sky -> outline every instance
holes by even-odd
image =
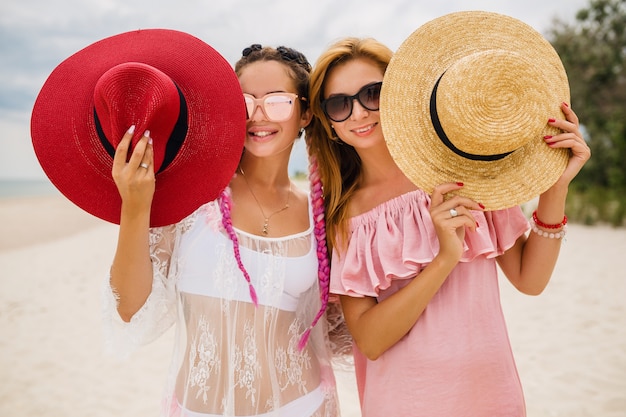
[[[573,23],[576,11],[588,5],[589,0],[388,0],[381,1],[367,0],[169,0],[2,0],[0,9],[0,180],[46,180],[46,175],[40,167],[33,150],[30,135],[30,117],[33,104],[44,82],[57,65],[77,51],[103,38],[136,29],[165,28],[187,32],[203,40],[219,52],[232,64],[238,59],[243,48],[253,43],[274,46],[285,45],[301,50],[313,64],[318,55],[335,40],[347,36],[374,37],[394,50],[417,28],[428,21],[448,13],[465,10],[485,10],[509,15],[525,22],[544,35],[549,31],[554,18]],[[307,163],[302,143],[297,143],[290,166],[291,172],[306,171]]]

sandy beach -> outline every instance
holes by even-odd
[[[100,312],[100,291],[115,249],[117,227],[91,216],[60,196],[0,199],[0,330],[0,416],[93,417],[139,417],[156,416],[170,353],[171,332],[141,350],[128,361],[120,362],[103,354]],[[546,291],[540,297],[528,297],[516,292],[505,278],[501,280],[502,302],[519,371],[525,393],[528,417],[626,417],[626,268],[623,260],[626,255],[626,230],[602,226],[588,227],[574,224],[570,226],[555,273]],[[358,417],[358,403],[351,374],[338,373],[343,417]]]

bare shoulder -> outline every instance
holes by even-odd
[[[416,186],[403,176],[402,178],[396,178],[369,184],[363,184],[354,194],[350,201],[350,218],[373,209],[383,203],[406,193],[417,190]]]

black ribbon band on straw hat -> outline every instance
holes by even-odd
[[[187,103],[183,94],[179,87],[172,80],[179,94],[180,100],[179,116],[168,139],[162,164],[158,169],[157,173],[161,172],[174,160],[184,141],[188,130],[188,116]],[[113,158],[115,155],[115,149],[111,143],[110,138],[107,138],[102,128],[95,106],[93,112],[96,132],[106,152]]]
[[[131,146],[135,146],[146,130],[150,130],[155,178],[155,187],[150,214],[150,227],[158,227],[173,224],[190,215],[202,205],[217,198],[232,178],[242,154],[246,127],[245,106],[239,81],[231,65],[213,48],[202,40],[183,32],[166,29],[142,29],[111,36],[87,46],[61,62],[50,75],[43,86],[34,105],[31,120],[31,133],[34,150],[44,171],[56,188],[79,207],[101,219],[119,224],[121,213],[121,196],[111,174],[115,150],[130,126],[135,125]]]
[[[438,137],[446,147],[458,155],[464,158],[479,161],[494,161],[499,160],[511,154],[513,151],[500,154],[486,155],[471,154],[458,149],[450,140],[443,129],[437,111],[437,98],[436,100],[438,86],[445,72],[444,72],[438,79],[434,85],[430,99],[430,114],[433,127]]]
[[[551,117],[564,118],[559,104],[570,100],[568,80],[562,62],[551,44],[538,32],[527,24],[512,17],[486,11],[467,11],[447,14],[419,26],[402,44],[394,54],[384,74],[380,100],[381,126],[392,157],[408,178],[419,188],[431,194],[437,185],[448,182],[463,181],[463,188],[452,193],[479,201],[489,210],[507,209],[528,201],[544,192],[558,180],[568,163],[569,154],[567,149],[555,149],[546,145],[543,136],[559,134],[560,130],[546,121]]]

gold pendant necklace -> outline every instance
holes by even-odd
[[[249,190],[257,204],[262,215],[263,215],[264,221],[261,233],[266,236],[269,234],[269,222],[272,217],[277,214],[289,208],[289,203],[292,189],[291,188],[291,182],[290,182],[288,194],[286,204],[280,209],[272,213],[268,217],[265,213],[260,203],[252,189],[242,168],[240,167],[239,169],[244,179]]]

